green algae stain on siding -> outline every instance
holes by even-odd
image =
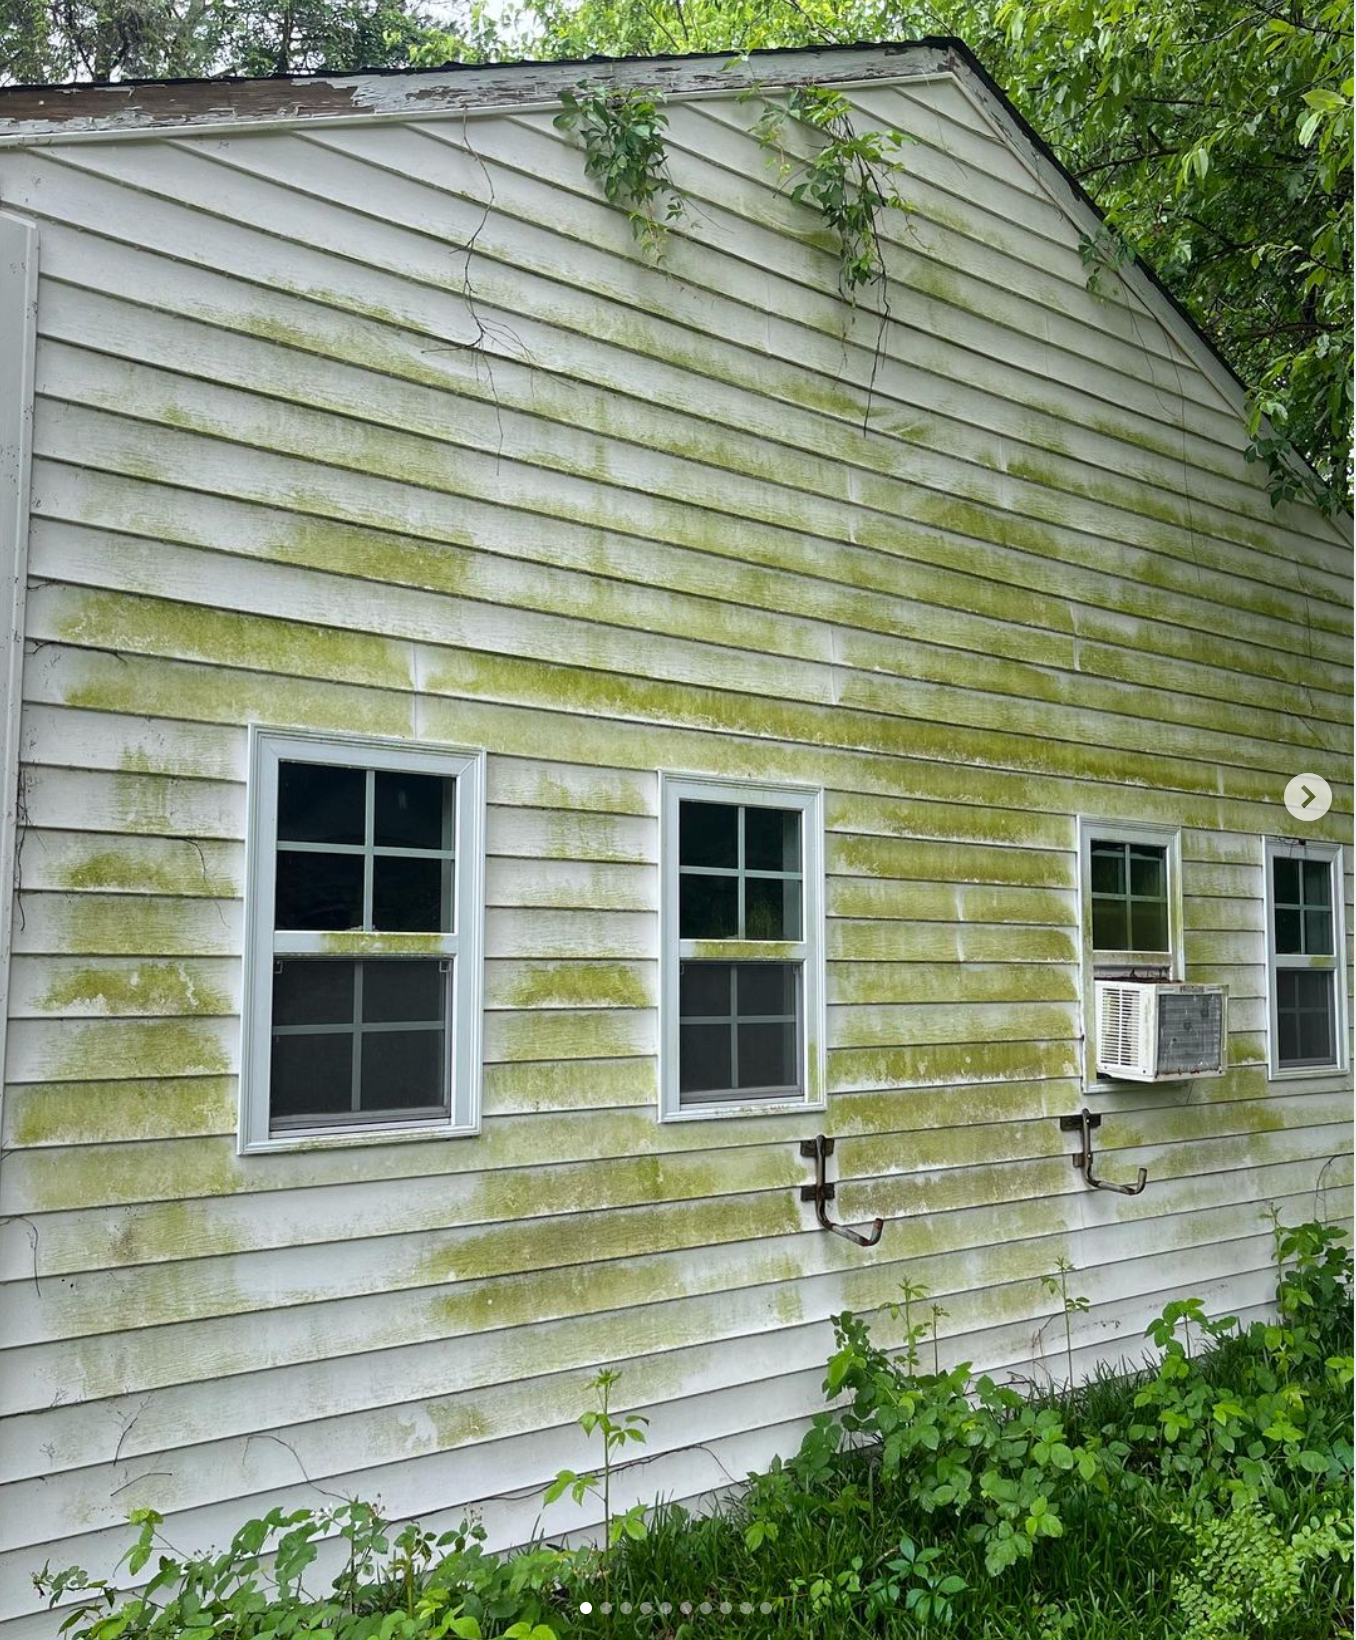
[[[229,1015],[234,1010],[232,1000],[223,990],[195,975],[185,963],[142,962],[130,967],[107,967],[89,966],[54,976],[36,1006],[43,1012],[60,1014],[75,1010],[112,1016],[139,1015]]]
[[[76,608],[59,619],[58,630],[63,641],[102,649],[212,662],[224,666],[394,688],[412,687],[411,661],[408,644],[364,634],[210,607],[114,593],[84,593]]]
[[[171,860],[131,848],[101,850],[58,869],[55,875],[61,886],[72,889],[139,892],[156,894],[231,898],[238,893],[239,884],[232,875],[212,873],[201,853],[185,843],[179,857]]]
[[[129,1077],[175,1077],[221,1073],[231,1068],[229,1059],[216,1034],[196,1024],[174,1020],[148,1022],[104,1021],[68,1025],[51,1074],[58,1079],[96,1080]]]
[[[521,972],[505,998],[514,1008],[563,1007],[641,1009],[652,1005],[643,978],[634,966],[617,962],[533,963]]]
[[[131,1140],[224,1132],[234,1125],[236,1106],[235,1080],[223,1077],[188,1077],[112,1082],[65,1082],[28,1085],[10,1090],[16,1147],[115,1144]]]
[[[88,657],[62,695],[65,704],[94,710],[236,725],[261,720],[274,726],[375,733],[408,738],[414,731],[412,696],[376,688],[357,689],[285,675],[286,655],[272,656],[279,669],[274,675],[206,667],[171,659]]]

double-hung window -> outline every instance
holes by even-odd
[[[313,736],[256,729],[252,732],[242,1100],[243,1148],[273,1148],[311,1138],[473,1132],[478,1124],[482,754],[444,751],[358,738]]]
[[[1343,1069],[1346,1063],[1341,851],[1339,845],[1268,839],[1266,848],[1269,1032],[1271,1073],[1279,1077]]]
[[[660,848],[663,862],[662,940],[661,1115],[666,1119],[813,1108],[823,1104],[823,968],[820,793],[798,788],[665,777]]]
[[[1171,828],[1083,819],[1079,823],[1084,1016],[1088,1022],[1094,1018],[1093,996],[1095,979],[1132,977],[1147,980],[1179,980],[1183,977],[1182,926],[1182,880],[1179,831]],[[1096,1086],[1095,1050],[1090,1029],[1086,1034],[1085,1081]]]

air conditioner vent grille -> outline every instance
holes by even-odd
[[[1105,1065],[1136,1066],[1140,1058],[1140,1010],[1138,994],[1124,987],[1107,986],[1103,989],[1099,1058]]]
[[[1223,996],[1216,990],[1166,990],[1159,1000],[1157,1068],[1159,1075],[1188,1075],[1221,1070]]]

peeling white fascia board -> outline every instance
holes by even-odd
[[[35,224],[12,213],[0,212],[0,782],[4,782],[0,805],[0,1072],[4,1063],[15,892],[15,867],[20,816],[18,796],[23,658],[25,629],[36,330],[38,238]],[[0,1074],[0,1098],[3,1102],[3,1078]]]
[[[741,61],[718,55],[695,58],[612,59],[460,68],[441,77],[435,72],[336,75],[229,82],[196,82],[0,90],[0,145],[37,146],[83,140],[163,136],[167,133],[219,133],[242,129],[348,126],[452,114],[460,118],[559,109],[561,92],[581,83],[650,89],[670,99],[727,96],[754,85],[776,88],[811,81],[845,88],[953,73],[954,58],[940,46],[922,44],[776,53]],[[93,105],[99,112],[62,114],[63,99]],[[7,114],[7,108],[45,104],[43,113]],[[214,91],[223,93],[215,106],[208,100]]]

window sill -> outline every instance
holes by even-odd
[[[721,1104],[704,1107],[681,1108],[669,1111],[661,1110],[659,1116],[660,1123],[670,1123],[794,1115],[825,1112],[827,1106],[825,1100],[809,1101],[802,1099],[793,1101],[760,1101],[742,1104]]]
[[[238,1154],[251,1155],[369,1147],[379,1145],[422,1143],[476,1137],[480,1131],[479,1125],[455,1127],[444,1121],[437,1124],[409,1124],[365,1127],[357,1131],[329,1130],[305,1131],[251,1140],[242,1139],[238,1147]]]

